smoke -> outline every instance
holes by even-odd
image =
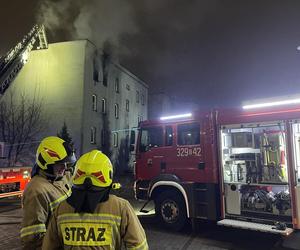
[[[300,21],[300,17],[298,11],[300,2],[283,5],[281,0],[253,0],[243,1],[235,0],[229,1],[215,0],[66,0],[40,0],[38,21],[44,23],[47,29],[56,36],[56,41],[65,39],[89,39],[100,48],[107,44],[114,45],[113,49],[115,54],[120,55],[120,61],[127,68],[150,85],[150,92],[164,91],[168,93],[180,96],[187,96],[189,100],[193,97],[196,102],[209,103],[222,100],[225,104],[228,100],[249,99],[250,93],[257,96],[257,88],[261,89],[261,95],[277,86],[278,90],[287,92],[298,89],[291,84],[299,81],[300,75],[298,68],[299,57],[292,48],[297,47],[300,39],[297,25]],[[237,90],[241,90],[237,96]]]
[[[39,23],[43,23],[48,31],[49,30],[54,34],[58,32],[58,30],[64,30],[69,34],[71,39],[89,39],[99,47],[101,48],[105,42],[109,42],[113,47],[124,48],[124,47],[120,45],[120,36],[123,34],[133,34],[137,32],[137,27],[133,19],[133,7],[125,0],[90,0],[86,1],[74,0],[54,1],[48,0],[44,0],[40,2],[39,14],[37,18]]]
[[[36,17],[38,23],[42,24],[46,27],[47,31],[50,31],[53,35],[59,29],[60,29],[66,25],[69,17],[66,13],[68,13],[71,7],[71,3],[76,1],[69,0],[61,1],[45,0],[43,0],[39,2],[38,13]],[[69,27],[68,25],[67,30]]]

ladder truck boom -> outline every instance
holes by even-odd
[[[47,49],[48,47],[47,39],[45,34],[45,30],[43,25],[35,25],[30,31],[27,35],[3,56],[0,56],[0,98],[5,92],[16,77],[19,72],[27,61],[29,55],[34,46],[38,49]],[[19,167],[15,166],[11,167],[5,167],[0,166],[0,199],[3,198],[15,196],[21,196],[25,187],[30,180],[31,167]],[[1,152],[1,142],[0,144],[0,154]]]
[[[33,48],[37,41],[39,41],[38,49],[44,49],[48,48],[48,45],[44,27],[43,25],[35,25],[30,31],[17,45],[8,51],[6,55],[0,58],[0,95],[3,95],[11,83],[16,77],[18,73],[22,68],[27,61],[30,52]]]

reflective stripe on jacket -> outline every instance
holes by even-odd
[[[105,249],[121,249],[122,242],[124,242],[126,249],[139,250],[148,250],[148,246],[145,233],[134,211],[129,202],[114,195],[110,195],[108,200],[106,202],[100,203],[97,206],[94,213],[74,213],[74,208],[69,205],[66,201],[62,202],[54,212],[49,224],[43,243],[43,250],[66,249],[83,249]]]
[[[46,179],[44,176],[37,175],[32,178],[30,182],[27,186],[23,194],[22,205],[23,203],[23,217],[21,229],[20,233],[23,249],[29,249],[33,250],[37,249],[41,249],[43,237],[45,234],[48,222],[53,211],[59,204],[59,203],[67,198],[71,193],[71,189],[69,183],[69,176],[65,176],[62,180],[52,182]]]

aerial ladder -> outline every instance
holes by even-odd
[[[27,61],[31,50],[35,47],[37,49],[47,49],[48,45],[44,27],[43,25],[35,25],[30,31],[16,46],[9,50],[7,54],[0,58],[0,99],[11,84]],[[8,167],[4,168],[0,165],[0,199],[3,198],[15,196],[21,196],[25,187],[30,180],[31,167]],[[3,152],[4,144],[0,144],[2,147],[2,150],[0,146],[0,157]]]
[[[37,43],[36,49],[48,49],[48,44],[46,36],[45,29],[43,25],[34,25],[34,26],[27,35],[25,35],[23,39],[14,47],[8,51],[6,55],[0,58],[0,97],[3,95],[24,65],[27,62],[30,52]]]

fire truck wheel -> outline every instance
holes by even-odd
[[[178,231],[183,228],[183,227],[186,223],[187,219],[185,202],[181,194],[177,192],[173,191],[166,191],[162,193],[155,199],[155,211],[157,216],[159,220],[165,227],[174,231]]]

